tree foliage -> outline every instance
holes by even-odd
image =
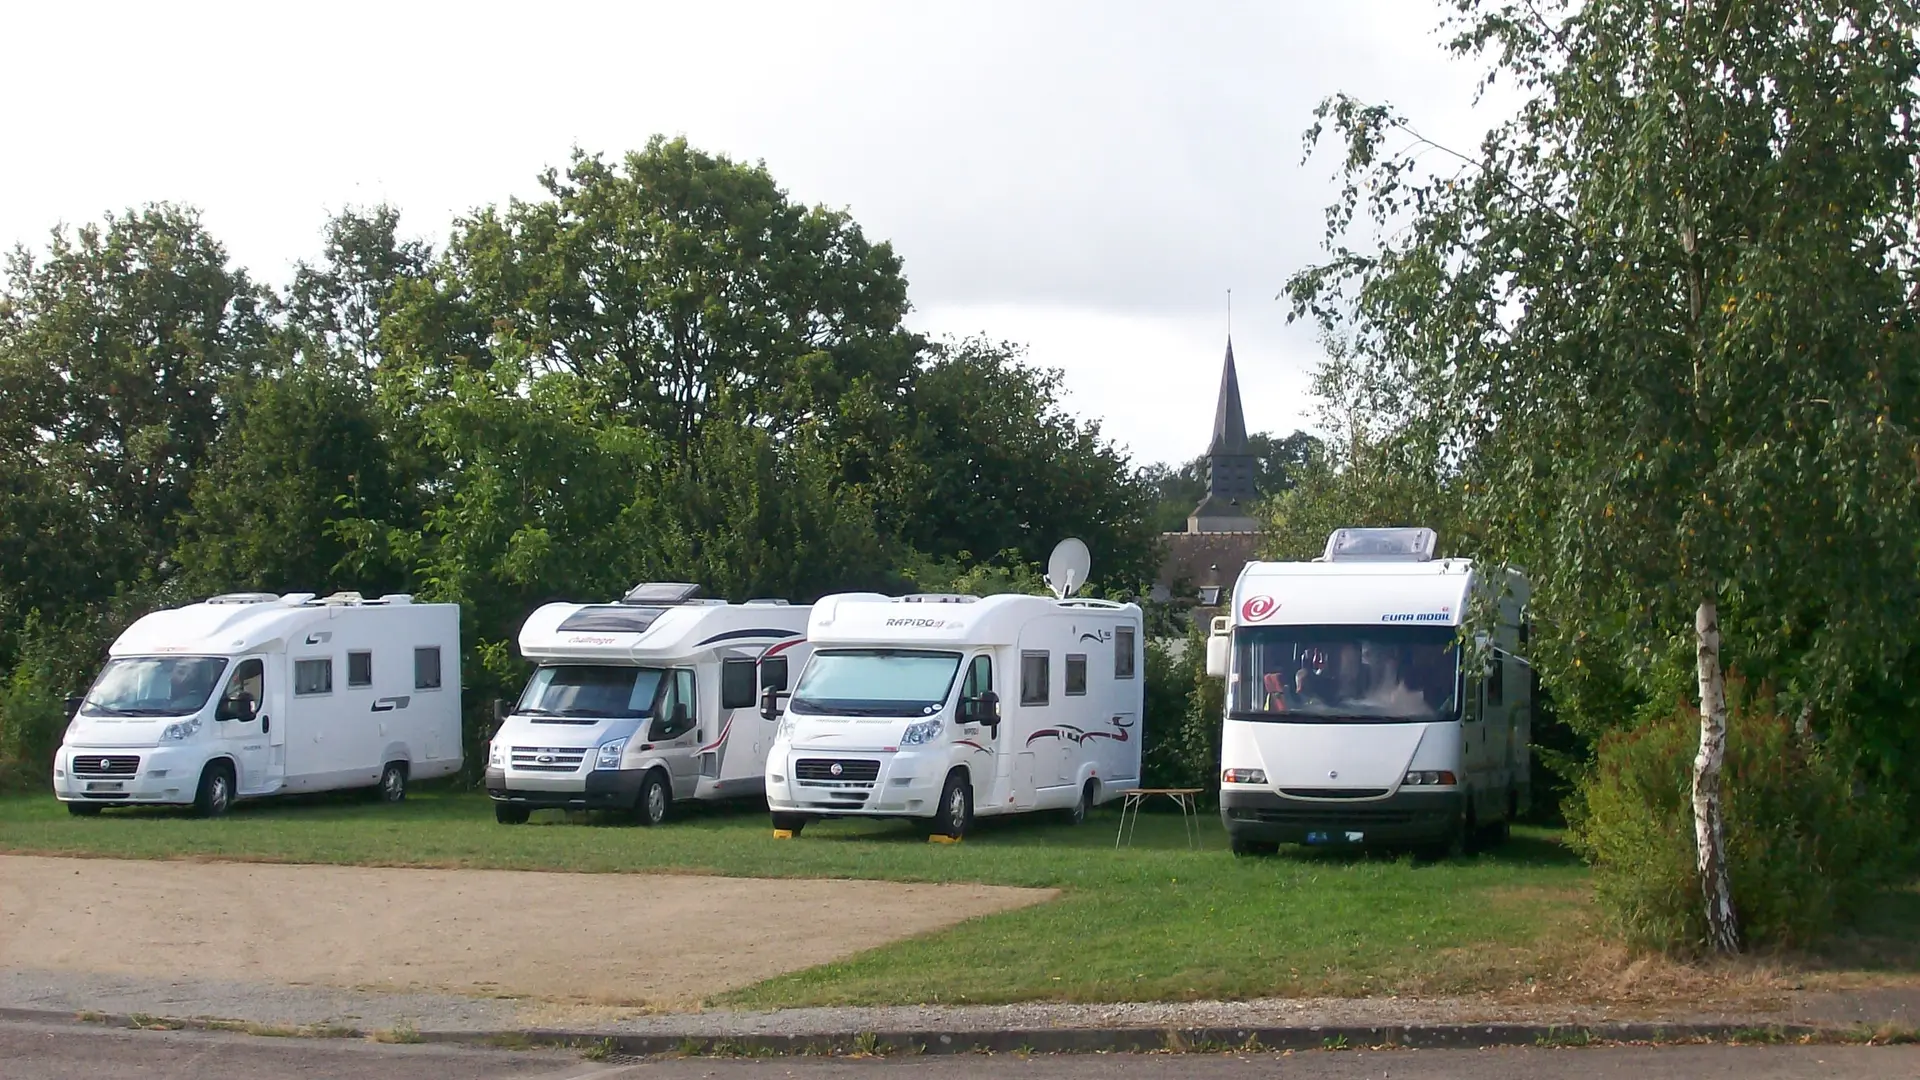
[[[1398,448],[1457,492],[1463,519],[1481,524],[1477,555],[1524,564],[1535,581],[1539,662],[1590,730],[1626,723],[1619,694],[1588,694],[1591,657],[1644,700],[1697,651],[1705,714],[1700,795],[1712,787],[1718,653],[1709,672],[1707,642],[1724,640],[1727,660],[1800,705],[1832,710],[1906,660],[1913,642],[1920,365],[1915,363],[1916,141],[1914,99],[1920,56],[1914,5],[1597,0],[1577,4],[1458,0],[1452,50],[1491,61],[1491,77],[1517,84],[1526,102],[1470,155],[1438,151],[1393,109],[1342,97],[1327,102],[1309,141],[1333,131],[1345,146],[1344,194],[1328,215],[1329,260],[1294,277],[1288,295],[1348,344],[1357,376]],[[1904,724],[1904,717],[1852,717],[1855,724]]]

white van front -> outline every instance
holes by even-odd
[[[553,663],[540,665],[490,743],[485,785],[502,821],[524,821],[527,813],[540,808],[633,810],[642,808],[642,797],[672,799],[674,790],[644,791],[651,776],[661,772],[675,788],[697,768],[692,672],[687,669],[592,663]],[[664,804],[650,817],[658,821],[664,814]]]
[[[231,726],[253,722],[257,705],[233,687],[234,697],[215,697],[227,680],[232,658],[220,656],[129,656],[110,659],[87,692],[77,701],[54,766],[55,794],[77,814],[91,814],[108,805],[193,803],[205,797],[215,812],[224,811],[235,795],[232,771],[219,772],[210,791],[202,792],[203,771],[211,759],[230,759]]]
[[[956,765],[967,765],[976,785],[989,780],[993,762],[991,719],[997,715],[990,687],[974,685],[987,665],[968,663],[967,678],[961,678],[963,661],[987,659],[960,651],[887,648],[816,648],[792,693],[767,762],[767,800],[777,818],[841,815],[932,817],[939,812],[947,777]]]
[[[1257,843],[1430,842],[1446,838],[1457,828],[1463,811],[1461,682],[1454,627],[1447,625],[1260,625],[1235,627],[1222,748],[1221,813],[1232,838]]]

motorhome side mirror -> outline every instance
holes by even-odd
[[[780,691],[775,686],[768,686],[762,691],[760,706],[760,714],[765,720],[776,721],[780,718],[781,712],[779,705]]]
[[[1211,677],[1224,678],[1229,675],[1231,638],[1226,634],[1215,633],[1208,637],[1206,647],[1206,673]]]
[[[1000,721],[997,696],[993,691],[988,690],[975,697],[968,699],[966,703],[964,722],[992,727],[997,726]]]
[[[676,703],[671,714],[671,721],[674,728],[681,731],[690,725],[690,710],[685,702]]]
[[[64,699],[64,705],[67,717],[70,721],[76,717],[79,710],[84,702],[84,697],[77,696],[69,696]]]
[[[493,719],[496,724],[503,724],[509,715],[508,704],[502,699],[497,698],[492,700],[492,711]]]

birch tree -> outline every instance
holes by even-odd
[[[1450,474],[1485,533],[1481,556],[1521,562],[1533,577],[1547,675],[1599,643],[1629,666],[1691,640],[1701,718],[1691,809],[1711,949],[1740,948],[1739,901],[1728,886],[1719,782],[1726,737],[1725,666],[1738,662],[1796,688],[1808,703],[1839,700],[1853,682],[1904,659],[1914,637],[1916,437],[1916,83],[1920,19],[1912,2],[1684,0],[1450,0],[1450,50],[1489,63],[1488,82],[1517,88],[1522,104],[1475,148],[1442,147],[1421,136],[1418,118],[1344,96],[1326,101],[1308,142],[1334,134],[1344,143],[1343,195],[1329,211],[1326,260],[1289,281],[1294,310],[1344,337],[1398,439]]]

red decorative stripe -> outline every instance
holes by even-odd
[[[788,649],[803,643],[807,640],[804,636],[782,642],[770,647],[762,654],[761,661],[771,658]]]
[[[955,745],[968,746],[985,753],[991,753],[990,749],[971,740],[960,740]]]

